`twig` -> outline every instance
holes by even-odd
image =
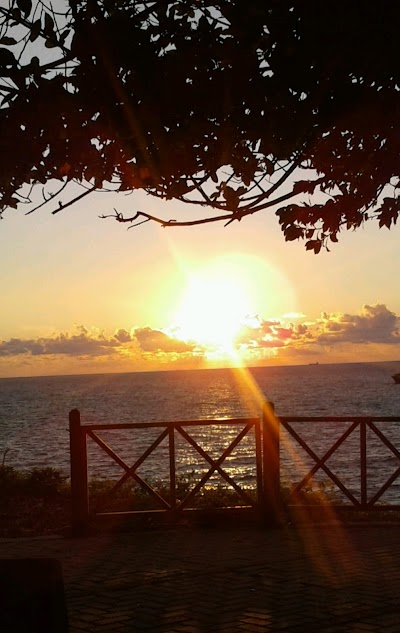
[[[88,195],[93,192],[96,188],[94,185],[91,189],[86,190],[81,194],[77,196],[64,205],[60,201],[59,204],[59,208],[52,211],[53,216],[54,215],[67,208],[76,202],[80,200]]]
[[[103,215],[99,218],[104,219],[112,217],[121,223],[132,223],[132,228],[151,220],[159,224],[163,227],[184,227],[193,226],[222,221],[226,221],[225,227],[234,221],[239,221],[244,217],[256,213],[261,210],[274,206],[299,194],[292,191],[284,195],[268,202],[260,207],[254,208],[240,208],[232,212],[228,212],[224,215],[212,216],[211,217],[185,221],[178,221],[174,219],[166,220],[143,211],[137,211],[132,217],[125,217],[114,208],[115,214]],[[139,218],[145,219],[133,225]]]

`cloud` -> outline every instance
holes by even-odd
[[[400,321],[398,316],[387,308],[385,304],[376,304],[374,305],[365,305],[359,314],[354,315],[348,314],[323,314],[321,319],[317,325],[317,334],[314,342],[324,345],[332,345],[340,343],[357,343],[361,344],[372,343],[377,343],[393,345],[400,344]]]
[[[283,319],[303,319],[307,316],[304,313],[300,312],[291,312],[283,315]]]
[[[373,344],[396,345],[400,344],[400,319],[396,314],[388,309],[386,305],[380,303],[372,305],[364,305],[358,314],[323,313],[319,319],[302,323],[288,323],[283,319],[263,320],[259,317],[254,318],[251,324],[242,328],[237,339],[237,344],[242,347],[265,349],[280,348],[305,351],[306,348],[312,348],[348,344],[357,344],[364,345]]]
[[[275,338],[264,338],[258,342],[257,347],[269,349],[270,348],[279,348],[284,346],[285,344],[282,340]]]
[[[42,367],[41,373],[47,373],[50,360],[53,367],[67,368],[71,373],[82,368],[125,371],[162,368],[178,366],[184,368],[198,367],[203,361],[206,365],[213,352],[217,360],[223,360],[218,357],[219,350],[206,348],[195,342],[186,342],[179,339],[177,332],[148,327],[118,328],[111,334],[78,324],[73,331],[34,338],[11,338],[0,342],[0,355],[1,367],[30,364],[32,369]],[[330,359],[346,360],[356,353],[365,360],[377,357],[388,359],[393,358],[395,348],[400,342],[400,318],[384,304],[365,305],[358,314],[324,313],[314,321],[309,320],[301,322],[284,319],[264,319],[257,315],[248,319],[241,329],[234,342],[235,350],[244,363],[261,363],[271,358],[284,361],[308,362],[311,355],[319,357],[328,354]],[[225,359],[229,365],[229,355]]]
[[[0,357],[29,354],[33,356],[55,355],[80,356],[98,356],[107,355],[120,344],[114,338],[108,339],[103,336],[94,335],[89,332],[80,330],[80,334],[72,335],[66,333],[62,333],[53,337],[42,337],[35,339],[25,339],[13,338],[8,341],[4,341],[0,342]]]
[[[122,343],[126,343],[131,341],[132,339],[130,332],[124,329],[119,329],[114,333],[114,337],[118,342]]]
[[[26,339],[11,338],[10,340],[0,342],[0,356],[12,356],[29,353],[34,355],[39,354],[43,352],[43,346],[34,340]]]
[[[328,353],[330,360],[336,358],[338,362],[346,361],[357,353],[364,360],[370,360],[377,357],[388,360],[394,356],[393,348],[400,344],[400,318],[383,303],[365,305],[357,314],[341,313],[324,313],[315,320],[305,320],[301,322],[293,322],[284,318],[264,320],[258,316],[252,318],[241,330],[236,340],[237,348],[244,361],[251,362],[275,357],[280,358],[282,362],[289,360],[298,362],[303,358],[304,362],[308,362],[310,356],[322,357]],[[331,355],[335,349],[335,356]]]
[[[159,330],[148,327],[136,328],[132,334],[126,329],[120,328],[111,336],[107,337],[104,333],[93,332],[80,325],[75,326],[76,334],[63,333],[49,337],[41,337],[34,339],[13,338],[7,341],[0,342],[0,357],[24,355],[39,356],[59,355],[76,356],[100,356],[113,354],[135,343],[141,352],[182,354],[194,351],[196,345],[186,343]]]
[[[159,330],[148,327],[134,329],[134,337],[137,341],[141,350],[145,352],[158,353],[176,353],[180,354],[194,351],[196,345],[192,344],[186,343],[167,334]]]
[[[148,368],[156,369],[167,363],[179,364],[191,362],[197,365],[203,354],[200,348],[195,345],[184,342],[160,330],[147,327],[132,329],[118,328],[113,334],[107,335],[102,331],[94,328],[88,329],[83,325],[75,324],[73,333],[62,333],[34,338],[16,338],[0,341],[0,361],[10,363],[18,362],[19,366],[28,363],[38,366],[51,361],[52,365],[63,363],[65,367],[72,367],[71,363],[79,363],[78,368],[89,363],[96,364],[89,368],[104,366],[105,371],[107,362],[121,370],[130,370]]]
[[[262,320],[259,316],[252,320],[252,324],[243,327],[240,332],[236,340],[239,345],[252,347],[267,348],[280,348],[292,342],[301,338],[308,333],[308,326],[304,324],[300,324],[286,323],[277,319],[271,320]]]

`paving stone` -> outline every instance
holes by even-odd
[[[399,633],[400,571],[398,567],[400,544],[398,525],[373,527],[329,529],[269,530],[254,527],[223,529],[172,529],[104,535],[85,539],[46,538],[0,540],[0,558],[51,557],[62,562],[71,633],[273,633]]]

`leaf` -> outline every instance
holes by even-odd
[[[241,186],[236,190],[236,193],[238,197],[239,197],[245,193],[247,189],[245,188],[247,187]]]
[[[45,47],[48,48],[53,48],[57,46],[58,44],[57,42],[52,39],[47,39],[45,43]]]
[[[61,44],[65,44],[64,43],[66,39],[72,30],[68,29],[61,34],[59,40]]]
[[[14,38],[6,36],[5,36],[0,39],[0,45],[5,45],[5,46],[9,45],[13,45],[17,43],[17,39],[16,41]]]
[[[292,223],[300,221],[303,209],[299,205],[291,204],[284,207],[280,207],[275,213],[279,219],[279,223],[284,226],[288,226]]]
[[[151,177],[151,173],[148,167],[140,167],[139,170],[139,178],[142,180],[149,180]]]
[[[28,17],[32,9],[32,1],[30,0],[17,0],[17,5],[19,9],[24,16],[24,17]]]
[[[272,161],[266,158],[265,158],[263,162],[264,164],[264,168],[267,174],[269,175],[273,175],[274,171],[274,165]]]
[[[310,241],[306,242],[306,250],[313,250],[315,254],[318,254],[320,252],[322,245],[322,243],[318,240],[308,240]]]
[[[3,98],[1,102],[1,104],[2,106],[7,104],[8,103],[17,95],[17,91],[15,90],[16,91],[11,91],[6,95]]]
[[[95,178],[96,174],[96,170],[94,166],[92,165],[88,165],[85,170],[84,173],[84,177],[87,182],[90,182],[92,178]]]
[[[15,66],[16,65],[16,61],[14,56],[12,52],[5,48],[0,48],[0,69],[4,69]]]
[[[39,35],[41,30],[41,21],[42,20],[38,19],[32,24],[29,38],[31,42],[35,41]]]
[[[322,179],[318,179],[314,181],[298,181],[294,184],[293,189],[293,193],[295,194],[304,193],[313,194],[315,190],[316,187],[321,183]]]
[[[210,174],[210,176],[213,181],[213,182],[218,183],[218,177],[216,173],[214,172]]]
[[[54,22],[50,14],[46,13],[45,12],[44,25],[44,33],[47,35],[51,35],[54,31]]]
[[[15,22],[15,24],[19,24],[21,19],[21,13],[19,9],[15,8],[11,10],[11,14]]]
[[[18,205],[18,200],[12,197],[8,200],[7,205],[8,206],[12,208],[16,209]]]
[[[65,162],[59,169],[59,173],[61,176],[68,175],[71,169],[71,164],[67,162]]]
[[[287,241],[293,241],[298,239],[304,236],[304,231],[301,227],[291,225],[291,226],[287,227],[284,232],[286,242]]]
[[[400,210],[400,202],[398,199],[394,198],[385,197],[382,204],[380,211],[379,218],[379,228],[386,226],[389,230],[392,224],[396,224]]]
[[[199,30],[208,31],[210,26],[209,22],[206,16],[204,15],[202,15],[198,23],[198,28]]]
[[[231,206],[237,207],[238,203],[238,197],[235,190],[231,187],[229,185],[225,185],[224,189],[223,190],[223,195],[228,205]]]
[[[173,17],[179,6],[178,4],[175,4],[170,7],[170,15]]]

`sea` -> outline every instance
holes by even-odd
[[[395,384],[391,376],[400,370],[400,362],[332,364],[314,364],[299,366],[259,367],[247,369],[213,369],[132,373],[12,378],[0,378],[0,462],[18,469],[53,467],[68,475],[70,470],[68,414],[77,407],[83,424],[100,424],[205,420],[218,420],[230,418],[260,417],[264,400],[272,401],[277,416],[400,416],[400,385]],[[395,449],[391,450],[371,429],[367,431],[368,494],[373,495],[400,466],[395,450],[400,451],[400,421],[377,423],[379,430],[387,436]],[[98,431],[100,435],[128,466],[132,465],[161,433],[161,428]],[[358,428],[327,461],[327,465],[357,497],[360,489],[360,465],[359,434]],[[242,486],[252,487],[255,483],[255,435],[250,431],[224,461],[223,468]],[[349,422],[323,422],[296,422],[293,427],[306,441],[315,455],[322,457],[349,426]],[[287,433],[282,431],[281,444],[281,478],[291,484],[299,482],[315,462]],[[237,435],[241,426],[220,425],[187,427],[187,431],[212,458],[216,459]],[[198,451],[179,437],[176,446],[178,476],[195,478],[208,471],[209,465]],[[90,477],[117,478],[125,472],[92,441],[88,438],[88,464]],[[168,477],[168,447],[165,439],[142,464],[138,473],[152,482]],[[383,502],[400,503],[400,482],[396,479],[382,498]],[[332,485],[328,474],[320,468],[314,479],[317,485]]]

